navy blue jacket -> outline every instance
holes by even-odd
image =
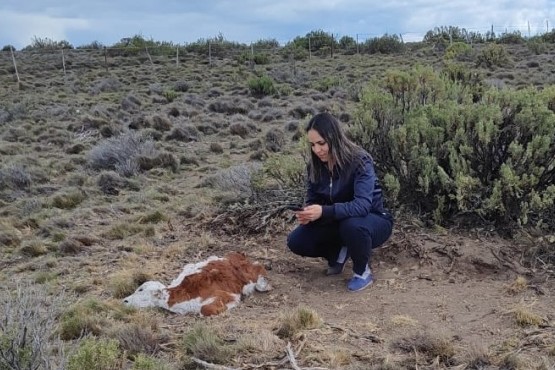
[[[343,168],[334,168],[333,174],[326,170],[322,171],[323,178],[314,183],[309,180],[308,184],[306,204],[317,204],[322,206],[322,220],[341,220],[352,217],[363,217],[371,213],[378,213],[383,214],[387,212],[384,208],[382,190],[375,172],[371,156],[367,152],[362,152],[359,158]]]

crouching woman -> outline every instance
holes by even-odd
[[[393,219],[391,215],[384,207],[382,190],[374,169],[373,160],[369,154],[346,137],[337,119],[329,113],[316,114],[309,122],[306,129],[311,148],[311,156],[308,168],[308,179],[307,194],[304,207],[295,213],[299,225],[288,235],[287,244],[292,253],[307,257],[324,257],[328,263],[326,275],[342,274],[346,262],[350,256],[353,263],[353,275],[347,285],[348,291],[360,291],[373,283],[373,277],[370,267],[371,251],[386,242],[392,233]]]

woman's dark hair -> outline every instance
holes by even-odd
[[[325,140],[329,148],[329,157],[335,167],[344,168],[350,163],[361,160],[360,155],[362,149],[347,138],[342,129],[338,120],[331,114],[324,112],[316,115],[309,121],[306,128],[306,133],[313,128]],[[311,182],[315,182],[322,177],[322,171],[326,170],[326,166],[322,162],[311,150],[310,153],[309,178]]]

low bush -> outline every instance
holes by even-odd
[[[262,77],[255,78],[248,81],[248,86],[250,91],[253,96],[257,97],[261,97],[275,94],[277,91],[274,85],[274,82],[272,78],[267,76],[260,76]]]
[[[453,59],[459,60],[467,58],[471,55],[472,50],[471,46],[466,43],[462,42],[455,42],[447,47],[445,52],[444,59],[449,60],[455,60]]]
[[[107,370],[117,370],[123,368],[124,361],[124,357],[118,347],[118,343],[116,340],[112,340],[93,338],[86,338],[79,343],[79,346],[75,353],[69,357],[68,366],[68,370],[100,369]]]
[[[403,43],[401,39],[398,35],[391,35],[385,34],[384,36],[372,38],[364,42],[361,48],[361,52],[367,52],[371,54],[379,53],[384,54],[390,54],[403,52],[405,48]]]
[[[67,303],[67,297],[64,293],[51,296],[47,296],[44,289],[31,285],[18,284],[15,289],[9,292],[4,288],[0,293],[0,369],[54,369],[65,362],[63,355],[63,345],[51,337],[56,325],[56,319],[62,306]],[[56,353],[52,352],[55,344],[61,350]]]
[[[87,153],[87,160],[90,166],[94,169],[99,169],[114,170],[122,176],[127,177],[134,176],[140,172],[140,166],[138,162],[139,157],[154,158],[158,156],[159,152],[155,147],[153,141],[135,132],[129,132],[118,136],[101,141]]]
[[[429,69],[415,69],[410,72],[393,72],[377,87],[368,87],[363,94],[356,122],[349,134],[354,140],[369,150],[374,157],[378,171],[384,180],[389,197],[439,223],[448,223],[458,220],[472,221],[472,224],[489,222],[507,230],[519,225],[555,230],[555,161],[555,141],[555,88],[550,87],[540,91],[530,88],[516,91],[491,88],[476,97],[466,83],[443,78]]]
[[[496,67],[504,67],[510,65],[511,61],[509,56],[504,46],[495,44],[489,44],[477,55],[476,66],[484,66],[489,68]]]

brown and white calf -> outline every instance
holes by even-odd
[[[123,300],[124,304],[138,308],[151,307],[161,307],[175,313],[182,314],[196,313],[205,316],[215,315],[223,312],[238,305],[242,296],[249,296],[255,291],[267,291],[271,289],[266,277],[266,270],[261,264],[249,261],[245,255],[235,252],[231,252],[222,258],[213,256],[202,262],[187,264],[179,275],[168,287],[157,281],[148,281],[141,285],[134,293]]]

